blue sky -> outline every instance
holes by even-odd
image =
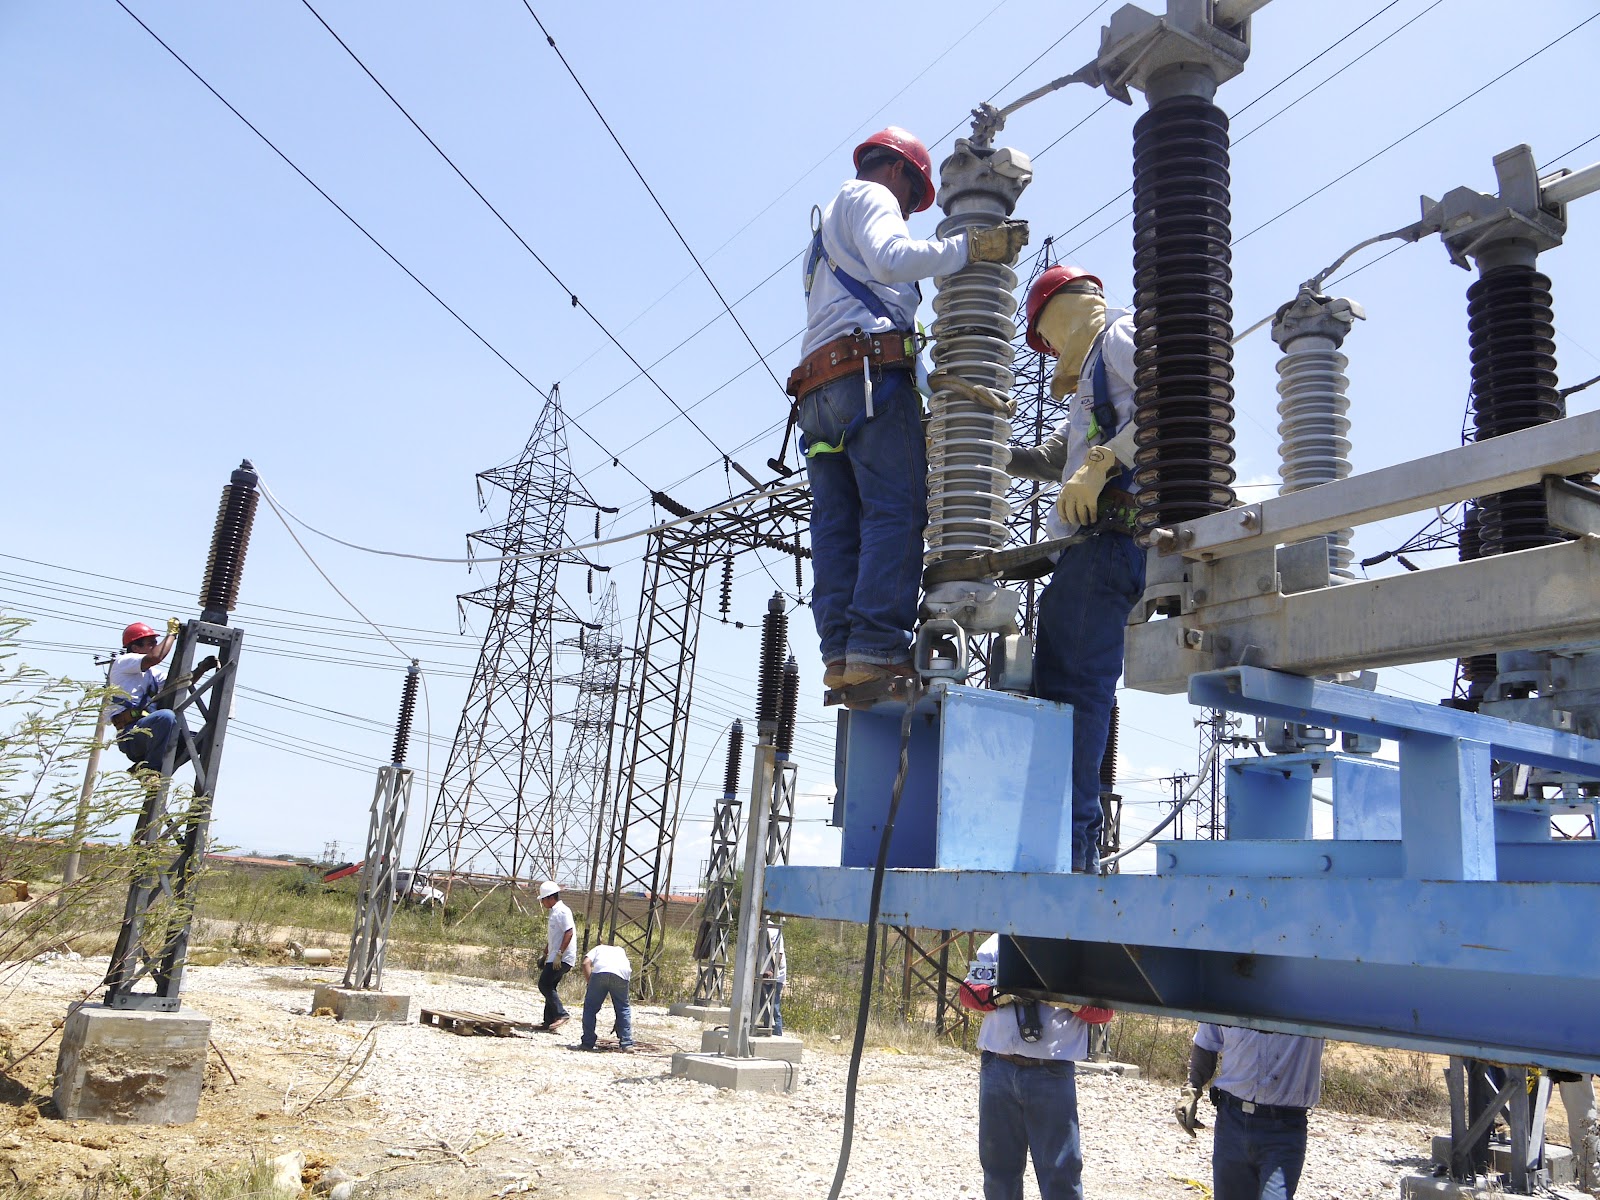
[[[7,286],[0,293],[0,384],[7,414],[0,604],[37,618],[26,657],[56,673],[92,674],[86,646],[109,646],[126,620],[193,614],[220,485],[246,455],[285,504],[314,524],[364,545],[448,556],[498,514],[477,512],[473,476],[521,450],[541,398],[272,152],[112,0],[63,0],[0,11],[0,113],[9,174],[0,199]],[[127,0],[133,10],[402,262],[541,388],[559,380],[568,413],[640,478],[697,507],[727,496],[723,451],[764,477],[784,400],[518,0],[452,5],[315,0],[317,9],[567,285],[641,362],[710,435],[691,429],[460,181],[304,6]],[[984,97],[1005,101],[1088,60],[1111,4],[1003,1],[972,6],[928,2],[884,44],[819,34],[862,27],[856,4],[534,7],[600,108],[781,379],[793,364],[803,313],[797,273],[809,212],[845,178],[852,144],[889,120],[938,139]],[[1493,185],[1492,155],[1528,141],[1541,164],[1580,166],[1600,157],[1600,127],[1585,80],[1600,39],[1592,5],[1553,0],[1507,12],[1486,0],[1276,1],[1255,18],[1251,62],[1218,96],[1234,120],[1235,328],[1268,314],[1351,243],[1415,219],[1419,194]],[[217,812],[218,838],[246,849],[309,853],[363,839],[373,767],[385,756],[404,662],[353,617],[263,507],[249,554],[238,622],[251,633]],[[1370,318],[1347,341],[1358,471],[1457,444],[1467,383],[1464,292],[1469,281],[1434,240],[1400,250],[1332,289],[1362,302]],[[1132,109],[1076,87],[1019,112],[1000,139],[1036,156],[1036,176],[1017,213],[1127,299],[1131,252],[1125,199],[1089,216],[1130,183]],[[412,764],[442,770],[483,625],[457,637],[455,594],[483,582],[463,568],[365,556],[312,537],[307,544],[331,577],[429,668],[432,745],[416,740]],[[687,779],[711,763],[690,801],[676,862],[683,883],[704,856],[726,722],[752,710],[756,634],[715,623],[706,621]],[[1549,254],[1564,384],[1600,373],[1595,221],[1580,201],[1565,246]],[[837,840],[825,825],[833,717],[822,709],[813,638],[803,609],[791,629],[804,678],[800,858],[829,862]],[[1267,496],[1276,478],[1275,349],[1263,330],[1237,353],[1241,495]],[[1192,712],[1182,700],[1126,695],[1123,777],[1136,782],[1194,766]],[[652,516],[640,483],[574,427],[572,463],[624,531]],[[753,560],[741,561],[733,616],[756,624],[773,584]],[[1384,673],[1385,689],[1434,700],[1449,671],[1425,666]],[[611,555],[631,642],[641,543]],[[1152,823],[1164,786],[1130,782],[1127,837]],[[1358,557],[1391,547],[1422,521],[1359,531]],[[1565,33],[1563,40],[1450,112],[1444,110]],[[789,560],[771,556],[772,574],[792,589]],[[565,592],[581,607],[585,580],[575,572]]]

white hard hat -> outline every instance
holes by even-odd
[[[562,889],[560,884],[554,881],[545,881],[540,886],[538,894],[538,899],[542,900],[560,894]]]

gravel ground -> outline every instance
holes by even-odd
[[[215,1069],[194,1126],[138,1131],[48,1120],[21,1123],[0,1146],[0,1166],[64,1186],[130,1154],[176,1155],[195,1165],[304,1149],[315,1163],[365,1178],[355,1195],[484,1197],[518,1192],[579,1200],[698,1200],[826,1196],[839,1144],[847,1057],[841,1045],[808,1046],[794,1096],[737,1094],[669,1077],[673,1049],[698,1049],[699,1025],[652,1007],[635,1007],[635,1038],[648,1049],[632,1053],[579,1054],[566,1049],[577,1037],[576,982],[566,988],[575,1019],[558,1034],[509,1039],[459,1037],[417,1024],[377,1027],[371,1060],[346,1096],[303,1107],[348,1059],[365,1055],[364,1029],[306,1015],[312,983],[332,976],[296,968],[226,965],[189,968],[184,1004],[214,1018],[213,1038],[240,1081]],[[853,1157],[844,1196],[882,1199],[981,1196],[976,1156],[977,1060],[955,1051],[918,1054],[870,1050],[862,1067]],[[1110,1200],[1197,1196],[1210,1177],[1208,1140],[1191,1141],[1171,1120],[1171,1087],[1084,1074],[1079,1085],[1088,1197]],[[1431,1129],[1316,1111],[1301,1196],[1330,1200],[1396,1196],[1400,1176],[1420,1167]],[[541,998],[533,987],[390,970],[384,986],[411,995],[413,1018],[420,1007],[492,1012],[538,1020]],[[38,966],[3,1008],[10,1041],[25,1049],[104,971],[104,960]],[[53,1045],[17,1073],[30,1086],[41,1087],[54,1063]],[[435,1147],[442,1141],[461,1153],[460,1160]]]

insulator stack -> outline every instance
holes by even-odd
[[[1497,656],[1491,653],[1473,656],[1459,660],[1460,675],[1466,684],[1468,699],[1480,699],[1493,683],[1497,673]],[[1458,555],[1459,561],[1468,562],[1483,557],[1479,501],[1469,501],[1464,506]]]
[[[732,797],[736,795],[740,784],[740,775],[743,741],[744,736],[742,722],[736,719],[730,732],[724,778],[724,797]]]
[[[787,616],[781,594],[774,594],[768,603],[762,626],[761,656],[757,712],[759,734],[764,742],[777,732],[781,705],[782,671],[787,641]]]
[[[1176,95],[1154,102],[1134,126],[1134,276],[1137,451],[1135,477],[1141,488],[1139,527],[1168,526],[1227,508],[1234,503],[1231,270],[1228,120],[1219,107],[1195,95]]]
[[[1307,287],[1275,316],[1271,335],[1284,351],[1278,363],[1280,465],[1281,491],[1286,494],[1347,477],[1351,471],[1349,438],[1347,358],[1341,351],[1343,339],[1357,317],[1364,316],[1359,307],[1344,299],[1331,299]],[[1341,529],[1327,535],[1330,571],[1336,578],[1353,579],[1350,567],[1352,529]]]
[[[719,611],[723,623],[727,623],[731,608],[731,596],[733,581],[733,557],[730,553],[723,556],[720,588]]]
[[[1102,793],[1114,792],[1115,788],[1120,722],[1120,705],[1112,705],[1108,734],[1100,767],[1100,786]]]
[[[1010,423],[1002,412],[945,388],[935,387],[930,405],[927,546],[927,562],[1000,548],[1006,539]],[[1017,276],[1008,265],[980,262],[938,279],[934,310],[932,359],[938,369],[1007,397],[1012,390]],[[974,149],[967,139],[959,139],[954,153],[941,165],[940,205],[947,215],[936,230],[942,238],[996,225],[1010,216],[1032,173],[1026,157],[1007,148],[992,152]]]
[[[402,693],[391,760],[392,764],[398,766],[404,764],[407,755],[420,675],[418,660],[413,660],[408,670]]]
[[[1485,270],[1467,292],[1475,439],[1479,441],[1563,418],[1566,405],[1558,392],[1550,279],[1529,265],[1508,264]],[[1556,543],[1564,536],[1549,527],[1542,485],[1534,485],[1478,499],[1482,557]]]
[[[206,571],[199,598],[202,609],[201,620],[214,624],[226,624],[228,614],[236,607],[245,558],[259,496],[257,489],[258,478],[249,460],[244,460],[224,487],[218,510]]]
[[[782,676],[779,720],[776,741],[777,750],[786,757],[792,752],[796,728],[799,682],[798,666],[795,656],[790,654],[784,666]]]
[[[797,530],[795,537],[794,567],[795,571],[796,600],[799,601],[803,591],[803,561],[800,550],[799,534]]]

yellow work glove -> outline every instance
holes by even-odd
[[[177,638],[181,628],[181,623],[176,617],[169,617],[167,621],[166,629],[168,637]]]
[[[1056,502],[1057,513],[1064,522],[1081,527],[1091,526],[1097,518],[1098,499],[1108,477],[1117,467],[1116,455],[1105,446],[1095,446],[1089,450],[1083,463],[1063,484]]]
[[[1026,221],[1004,221],[997,226],[968,231],[969,262],[992,262],[1010,265],[1016,262],[1021,250],[1028,242],[1028,226]]]
[[[933,390],[947,390],[1010,417],[1015,415],[1016,405],[1014,401],[1008,401],[998,393],[983,385],[972,383],[956,375],[946,367],[931,372],[927,380]]]
[[[1190,1084],[1181,1089],[1180,1098],[1174,1106],[1174,1114],[1178,1123],[1191,1138],[1195,1138],[1197,1129],[1205,1127],[1198,1117],[1199,1089]]]

